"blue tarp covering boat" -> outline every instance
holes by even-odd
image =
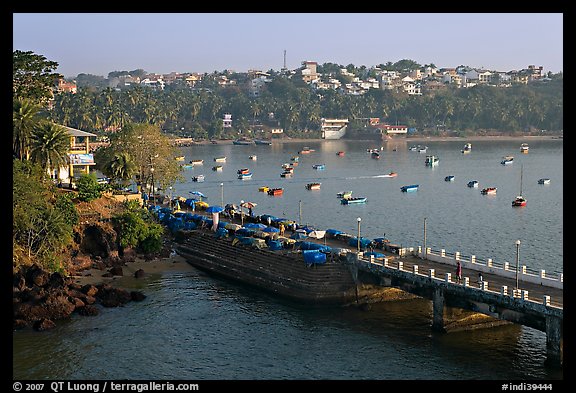
[[[345,233],[339,230],[333,229],[327,229],[326,231],[326,235],[329,237],[335,237],[340,234]]]
[[[304,261],[305,261],[307,265],[318,264],[325,264],[326,262],[326,254],[318,250],[304,250],[303,253]]]
[[[363,249],[367,248],[370,245],[371,241],[371,240],[366,238],[360,237],[360,248]],[[358,239],[357,237],[353,237],[349,239],[348,244],[350,246],[352,246],[357,247],[358,243]]]
[[[256,232],[254,229],[244,228],[239,228],[235,233],[240,236],[253,236]]]
[[[271,250],[281,250],[283,247],[282,242],[275,240],[271,240],[273,241],[269,241],[268,246],[270,249]]]
[[[187,230],[192,230],[197,228],[197,224],[193,221],[186,221],[184,224],[184,229]]]
[[[216,238],[218,238],[227,237],[228,235],[228,230],[227,230],[224,228],[218,228],[215,234]]]
[[[296,247],[301,249],[302,250],[316,250],[324,252],[330,252],[332,247],[312,242],[308,242],[304,241],[302,242],[296,242]]]
[[[367,252],[363,254],[365,255],[363,256],[370,257],[372,254],[374,257],[375,258],[379,258],[381,259],[385,257],[386,255],[382,253],[378,252]]]

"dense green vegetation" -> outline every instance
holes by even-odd
[[[227,78],[238,80],[235,86],[219,87],[216,80],[220,73],[203,75],[202,82],[193,90],[178,83],[170,84],[162,91],[136,85],[124,90],[80,88],[77,94],[63,94],[56,96],[51,118],[59,123],[98,133],[105,129],[119,129],[132,122],[158,125],[166,133],[197,138],[235,138],[240,133],[248,133],[252,124],[284,128],[286,135],[294,137],[320,137],[320,118],[347,118],[351,120],[351,127],[362,127],[363,123],[354,119],[378,117],[391,124],[401,124],[415,128],[422,134],[438,134],[446,130],[456,130],[464,134],[494,133],[513,134],[545,130],[556,132],[563,129],[563,74],[551,75],[551,81],[514,85],[509,88],[481,85],[470,88],[457,88],[450,86],[438,92],[416,96],[388,90],[372,89],[360,96],[346,95],[334,90],[314,90],[295,75],[291,78],[276,72],[259,97],[251,97],[248,92],[248,77],[243,74],[231,74]],[[380,66],[398,70],[409,69],[414,63],[407,60],[393,64],[384,64]],[[320,72],[333,72],[344,67],[329,63],[317,66]],[[233,128],[222,128],[223,113],[233,114]],[[369,76],[372,71],[348,65],[347,69],[362,76]]]
[[[77,181],[77,190],[65,192],[57,187],[50,174],[68,162],[68,153],[70,146],[70,136],[64,127],[48,118],[48,97],[54,83],[54,74],[48,74],[57,64],[33,53],[14,51],[13,125],[13,267],[17,270],[20,266],[38,263],[49,271],[66,272],[67,267],[62,261],[62,257],[73,245],[76,230],[80,220],[76,204],[80,202],[90,202],[100,197],[106,188],[99,184],[94,173],[81,175]],[[101,165],[110,168],[110,174],[122,183],[131,178],[133,171],[131,162],[140,163],[143,173],[150,173],[151,168],[148,164],[150,157],[158,157],[154,165],[160,179],[167,182],[178,177],[178,167],[173,158],[173,149],[157,127],[146,124],[141,125],[133,124],[119,132],[114,144],[102,151]],[[136,203],[135,205],[126,204],[126,214],[137,215],[135,219],[126,219],[122,213],[117,219],[121,245],[134,246],[144,252],[157,252],[162,248],[163,227],[155,223],[150,215]],[[134,139],[142,140],[138,147],[127,148]],[[107,151],[116,161],[111,162],[105,160]],[[138,233],[132,242],[131,233]]]

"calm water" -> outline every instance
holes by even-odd
[[[430,301],[416,300],[377,305],[369,312],[352,309],[308,309],[295,306],[256,291],[191,270],[153,275],[132,284],[149,295],[145,301],[116,309],[103,309],[99,317],[75,317],[47,332],[18,331],[13,334],[13,375],[15,379],[265,379],[492,380],[563,379],[563,372],[545,368],[545,333],[516,325],[477,331],[434,335],[430,329],[432,311]],[[474,142],[471,154],[461,154],[462,142],[428,142],[428,153],[440,157],[440,164],[433,168],[424,167],[425,154],[409,151],[407,144],[389,142],[379,161],[371,159],[365,148],[380,147],[370,142],[345,142],[307,143],[315,152],[301,157],[292,179],[280,179],[281,165],[305,146],[299,143],[268,146],[196,146],[182,149],[187,159],[205,159],[205,166],[186,171],[187,182],[175,186],[174,194],[185,196],[194,189],[205,193],[210,204],[219,204],[223,190],[225,203],[244,200],[258,203],[254,214],[268,213],[298,219],[301,202],[302,221],[324,228],[333,228],[356,234],[356,218],[361,216],[361,235],[373,238],[384,234],[393,242],[413,246],[422,245],[423,221],[427,216],[427,245],[501,262],[515,260],[515,240],[521,239],[521,262],[533,270],[563,271],[563,202],[563,141],[531,141],[529,155],[519,154],[519,142]],[[369,199],[366,205],[341,206],[335,193],[348,189]],[[525,208],[511,208],[511,202],[520,190],[520,169],[523,164],[523,194],[529,202]],[[272,197],[258,191],[259,186],[285,187],[283,197]],[[212,171],[213,157],[227,155],[223,173]],[[236,170],[243,167],[252,169],[253,179],[237,180]],[[496,196],[480,195],[481,187],[498,186]],[[421,184],[416,193],[401,193],[401,185]],[[303,187],[311,181],[321,181],[321,190],[309,191]],[[502,155],[515,155],[514,165],[500,165]],[[202,173],[207,177],[203,184],[190,181],[192,176]],[[474,179],[480,182],[479,189],[469,189],[465,183]],[[549,185],[536,184],[542,176],[552,179]],[[323,172],[311,168],[317,162],[327,165]],[[377,177],[391,171],[399,173],[397,178]],[[444,182],[445,175],[455,175],[455,182]],[[347,153],[343,158],[335,155],[340,149]],[[257,162],[247,158],[257,153]]]

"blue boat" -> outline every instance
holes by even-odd
[[[313,168],[319,170],[323,170],[325,169],[325,165],[323,164],[317,164],[313,165]]]
[[[401,189],[402,192],[408,192],[417,191],[419,186],[420,185],[416,184],[414,185],[410,185],[402,186]]]
[[[242,180],[246,179],[250,179],[252,177],[252,173],[250,172],[246,173],[242,173],[238,174],[238,179],[242,179]]]
[[[341,204],[347,205],[350,204],[359,204],[366,203],[367,199],[366,197],[350,197],[352,198],[345,199],[341,199]]]

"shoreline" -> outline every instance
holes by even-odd
[[[273,144],[320,142],[331,142],[335,141],[356,142],[377,142],[381,143],[394,142],[420,142],[429,141],[433,142],[452,141],[523,141],[546,140],[563,140],[563,136],[555,135],[534,135],[536,136],[526,135],[515,136],[509,135],[475,135],[466,137],[454,136],[409,136],[393,137],[390,139],[330,139],[328,140],[320,138],[285,138],[271,139]],[[216,144],[223,145],[233,145],[233,139],[225,140],[217,140]],[[209,145],[213,143],[209,140],[203,141],[195,141],[189,146],[198,145]]]

